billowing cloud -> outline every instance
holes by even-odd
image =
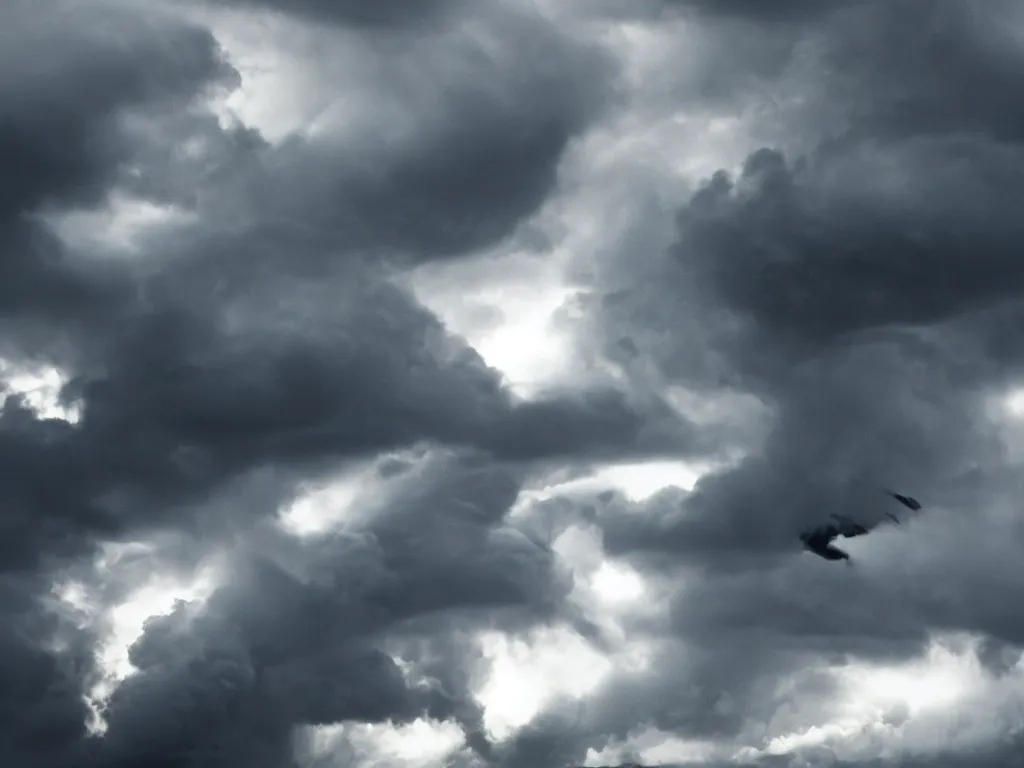
[[[1019,187],[1024,179],[1018,87],[1024,17],[1013,2],[787,2],[304,2],[11,3],[0,38],[0,316],[0,362],[7,398],[0,411],[0,712],[3,753],[28,768],[421,765],[442,759],[461,768],[637,762],[682,765],[879,765],[898,753],[911,765],[1005,764],[1024,720],[1023,625],[1010,608],[1020,588],[1019,419],[1011,404],[1022,374]],[[797,535],[833,512],[876,527],[850,544],[852,568],[802,553]],[[525,394],[502,369],[494,338],[564,350],[557,377],[538,372]],[[539,298],[569,297],[542,325],[557,341],[507,333],[533,280]],[[886,526],[889,487],[915,495],[925,510]],[[643,490],[619,481],[631,472],[646,476]]]
[[[349,720],[361,722],[410,721],[420,716],[470,718],[473,711],[451,693],[459,690],[460,669],[429,664],[430,678],[408,679],[395,658],[385,652],[389,635],[399,646],[438,641],[437,611],[443,612],[443,623],[470,628],[483,617],[492,622],[504,612],[511,625],[555,611],[563,588],[550,554],[508,527],[506,518],[519,486],[516,473],[450,454],[424,457],[390,477],[392,489],[343,532],[295,550],[275,534],[233,554],[226,581],[199,610],[182,604],[171,615],[150,621],[129,657],[139,671],[116,689],[105,716],[109,725],[101,746],[111,765],[131,765],[173,754],[197,763],[214,758],[236,762],[257,759],[276,766],[288,753],[295,725],[322,726]]]
[[[1014,512],[1006,507],[1006,417],[993,402],[1019,378],[1019,354],[997,338],[1019,310],[1021,274],[1011,253],[1020,237],[1012,207],[1021,178],[1010,98],[1012,61],[1022,49],[1011,39],[1017,11],[1001,4],[978,16],[963,3],[938,4],[921,16],[905,4],[854,4],[814,23],[793,17],[789,28],[767,27],[765,35],[793,35],[822,69],[800,68],[806,99],[791,108],[795,139],[782,147],[754,149],[736,170],[723,170],[704,182],[677,213],[677,243],[645,267],[660,279],[608,284],[600,319],[602,343],[627,371],[655,362],[662,381],[716,397],[723,387],[758,397],[773,414],[771,432],[732,467],[706,475],[690,493],[659,496],[632,509],[607,504],[598,517],[608,548],[657,570],[669,568],[686,583],[671,610],[673,630],[684,642],[711,650],[699,676],[748,658],[747,679],[785,675],[828,655],[913,656],[937,632],[973,632],[1017,646],[1021,629],[999,615],[1020,576],[1012,565],[1020,541]],[[881,529],[855,550],[861,568],[831,570],[800,555],[796,534],[835,512],[874,524],[887,510],[882,488],[912,487],[933,510],[900,529]],[[744,688],[735,733],[757,710],[751,690]],[[681,331],[666,337],[665,323]]]
[[[412,261],[443,259],[478,250],[510,234],[535,211],[557,185],[558,158],[609,104],[617,62],[597,45],[567,35],[517,3],[468,5],[451,24],[381,39],[379,48],[356,34],[350,41],[350,50],[339,53],[326,50],[319,76],[336,79],[335,92],[319,83],[323,105],[316,120],[230,175],[232,194],[246,201],[245,215],[261,223],[282,222],[300,225],[305,235],[325,237],[326,248],[370,252]],[[322,30],[305,31],[312,43],[326,47]]]

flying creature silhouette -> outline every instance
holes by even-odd
[[[839,515],[831,515],[833,521],[814,528],[801,534],[800,539],[805,549],[827,560],[852,562],[849,554],[832,543],[838,537],[850,538],[867,534],[871,529],[849,518]],[[915,498],[888,490],[883,491],[908,509],[915,512],[920,511],[923,507]],[[886,517],[898,525],[900,521],[895,513],[885,512]]]

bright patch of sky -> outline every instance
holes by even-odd
[[[129,658],[130,647],[142,636],[145,622],[152,617],[170,614],[180,601],[198,606],[210,596],[219,582],[218,563],[210,562],[186,578],[162,572],[155,565],[147,580],[131,589],[123,599],[107,605],[86,585],[79,581],[65,581],[54,586],[54,594],[75,612],[82,624],[97,631],[100,640],[94,651],[100,678],[86,696],[94,712],[93,730],[102,731],[106,727],[98,711],[120,683],[136,671]],[[138,543],[108,545],[96,564],[100,577],[117,577],[119,555],[126,554],[145,558],[152,549],[149,545]]]
[[[320,768],[432,768],[441,765],[464,744],[464,733],[455,723],[419,719],[407,724],[363,724],[349,723],[308,728],[308,742],[304,750],[307,754],[301,763]]]
[[[139,253],[144,236],[155,230],[187,224],[194,219],[194,215],[173,205],[158,205],[148,201],[132,198],[120,193],[112,193],[100,207],[89,209],[76,209],[48,214],[42,217],[52,228],[56,235],[65,242],[72,243],[86,252],[93,251],[131,256]]]
[[[534,629],[523,637],[510,637],[502,633],[485,633],[479,639],[481,651],[491,666],[486,680],[476,695],[484,710],[484,724],[491,735],[498,740],[507,738],[529,722],[557,697],[566,697],[579,701],[594,690],[613,669],[613,663],[566,626]]]
[[[66,383],[66,378],[60,370],[47,366],[26,366],[16,365],[0,360],[0,385],[4,394],[19,395],[23,397],[27,405],[41,417],[65,420],[73,423],[78,421],[80,417],[79,410],[72,404],[62,404],[60,397],[62,389]]]

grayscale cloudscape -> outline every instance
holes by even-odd
[[[620,765],[793,768],[1003,768],[1024,763],[1024,619],[1014,607],[1024,585],[1021,465],[1024,461],[1024,106],[1024,9],[1010,0],[635,0],[297,0],[6,0],[0,19],[0,503],[0,756],[14,768],[509,768]],[[849,543],[851,567],[802,551],[799,534],[840,513],[874,529]],[[891,526],[889,487],[919,498],[925,509]]]

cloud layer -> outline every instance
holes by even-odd
[[[1010,405],[1024,368],[1020,196],[1024,173],[1019,99],[1024,17],[1014,2],[714,2],[581,3],[349,2],[17,2],[0,30],[0,356],[9,394],[0,411],[0,748],[14,766],[327,768],[344,765],[552,766],[627,761],[702,766],[1010,765],[1024,720],[1023,624],[1012,609],[1021,584],[1020,424]],[[569,352],[560,373],[524,397],[486,353],[485,334],[515,325],[509,285],[570,295],[545,328]],[[837,512],[874,526],[884,518],[892,486],[922,499],[926,512],[852,543],[853,569],[801,553],[797,534]],[[664,477],[643,492],[613,479],[669,464],[699,478],[693,487]],[[296,128],[274,133],[257,118],[293,109]],[[60,376],[59,393],[43,392],[44,375]]]

